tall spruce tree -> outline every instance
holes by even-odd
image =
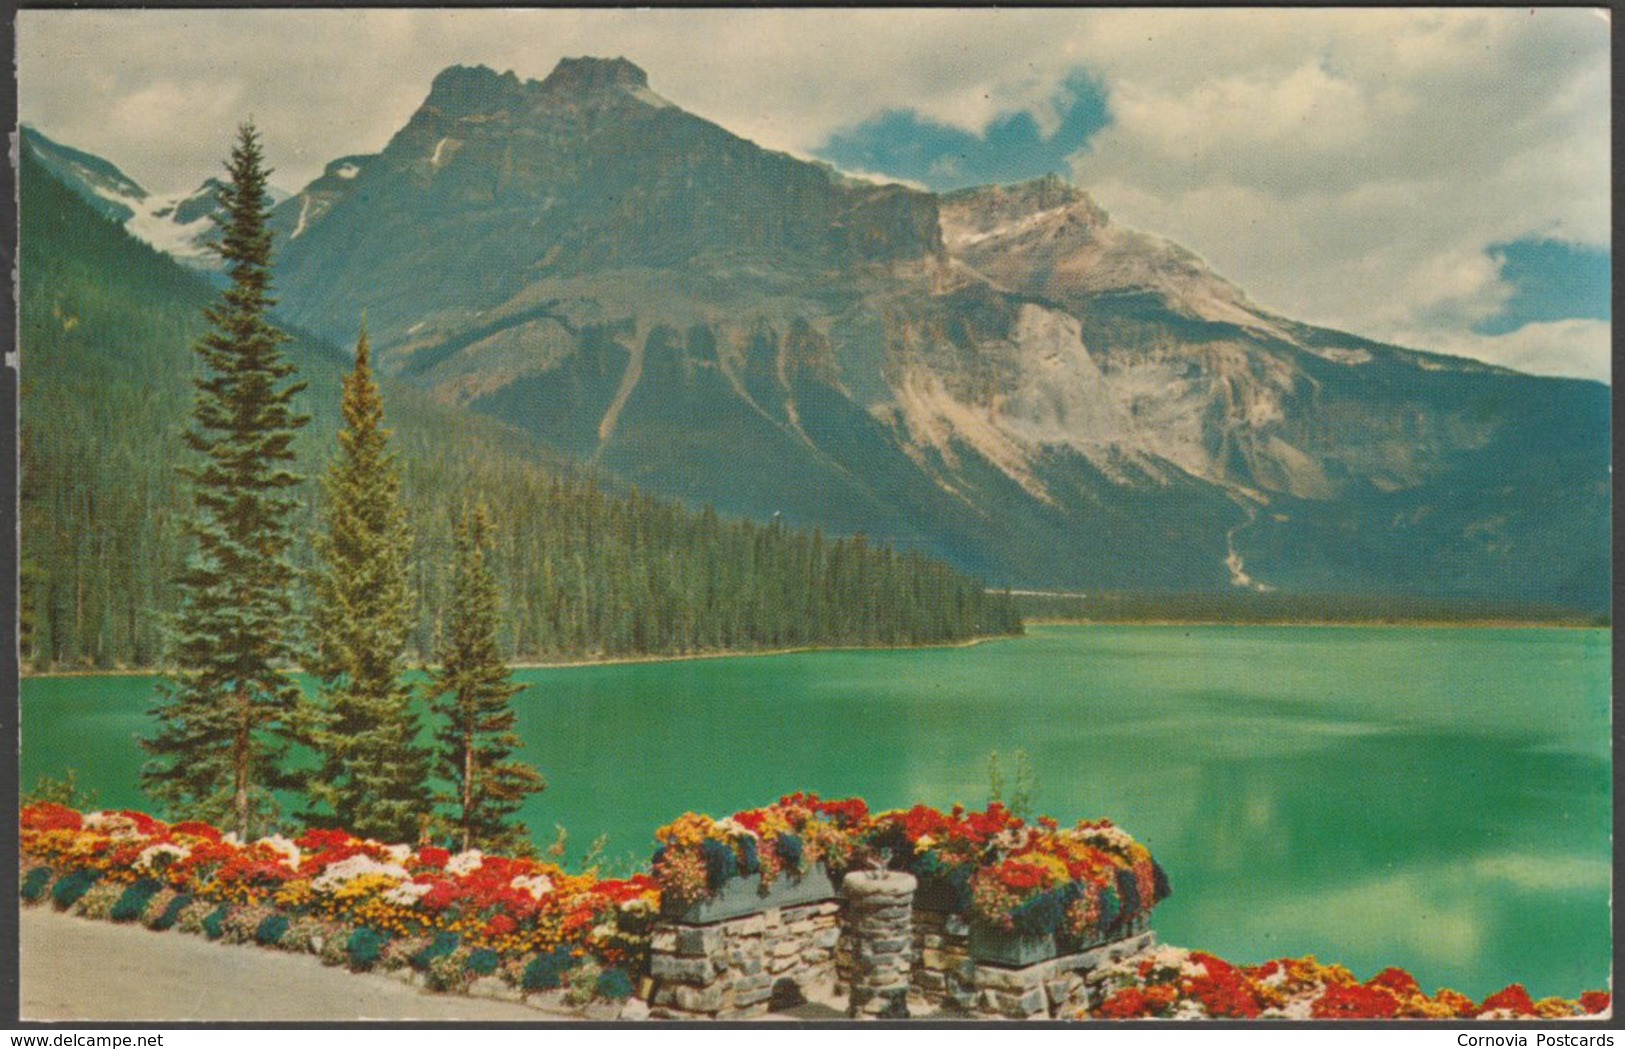
[[[286,556],[290,545],[289,516],[299,503],[293,492],[302,479],[290,470],[294,433],[309,420],[294,411],[293,400],[305,384],[288,381],[296,371],[279,350],[288,337],[271,324],[271,236],[266,224],[269,208],[263,152],[253,126],[241,125],[227,168],[230,180],[218,193],[224,228],[218,247],[231,281],[216,303],[203,311],[210,329],[193,347],[206,373],[195,381],[193,421],[183,440],[199,459],[180,469],[191,488],[192,510],[186,526],[196,550],[177,580],[181,603],[172,625],[172,669],[152,710],[159,723],[157,733],[141,742],[152,756],[141,773],[145,789],[175,812],[229,823],[244,840],[276,819],[271,791],[292,785],[287,762],[290,725],[300,693],[285,668],[291,660],[291,596],[295,573]]]
[[[305,814],[312,823],[331,822],[361,836],[393,842],[416,840],[431,814],[428,750],[417,744],[419,722],[411,707],[412,690],[403,680],[406,646],[416,619],[415,598],[408,579],[412,542],[401,500],[401,483],[394,455],[389,452],[382,397],[371,370],[369,340],[363,323],[352,372],[344,379],[339,453],[324,476],[325,526],[312,540],[322,564],[313,577],[312,669],[322,681],[321,700],[310,720],[310,743],[322,762],[306,788],[311,801],[328,809]]]
[[[534,768],[511,757],[523,743],[513,729],[517,718],[509,701],[523,687],[514,682],[497,646],[497,581],[486,563],[488,521],[483,505],[466,514],[458,529],[450,603],[445,619],[439,669],[431,683],[433,710],[443,720],[438,732],[437,764],[440,775],[454,786],[447,799],[454,811],[451,821],[461,847],[511,851],[529,843],[528,830],[513,817],[527,797],[544,789],[545,780]]]

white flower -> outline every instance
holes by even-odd
[[[1188,999],[1182,999],[1176,1006],[1170,1018],[1176,1020],[1190,1020],[1207,1018],[1207,1012],[1200,1002]]]
[[[1292,999],[1279,1008],[1272,1008],[1264,1011],[1259,1015],[1266,1018],[1278,1018],[1292,1020],[1307,1020],[1312,1018],[1312,998],[1306,996]]]
[[[222,837],[222,843],[233,846],[241,846],[242,842],[234,830],[233,832],[226,832]]]
[[[999,832],[992,840],[993,847],[1007,853],[1015,852],[1027,843],[1030,833],[1030,828],[1024,827],[1020,828],[1008,828]]]
[[[84,817],[82,825],[87,830],[100,832],[117,839],[129,838],[142,836],[133,820],[117,813],[103,810],[91,813]]]
[[[528,876],[515,876],[510,883],[510,888],[526,892],[535,900],[539,900],[553,890],[553,882],[548,876],[543,875]]]
[[[385,851],[395,863],[404,864],[412,857],[413,851],[409,845],[401,844],[396,844],[383,847]]]
[[[320,893],[332,892],[351,880],[364,875],[377,874],[404,880],[409,876],[407,870],[398,864],[382,863],[364,855],[358,854],[330,865],[312,882],[313,890]]]
[[[383,894],[383,899],[392,904],[404,907],[412,907],[425,895],[432,890],[432,884],[420,882],[405,882],[390,889]]]
[[[1287,982],[1288,974],[1285,966],[1277,966],[1268,975],[1257,980],[1260,985],[1268,987],[1278,987],[1283,985]]]
[[[445,864],[445,871],[449,874],[456,877],[461,877],[481,868],[483,861],[482,853],[477,849],[473,849],[453,855]]]
[[[730,817],[715,821],[714,826],[731,837],[746,836],[757,838],[757,834]]]
[[[257,843],[282,854],[284,858],[284,865],[297,872],[302,858],[302,852],[295,842],[281,835],[272,835],[261,839]]]
[[[170,843],[158,843],[148,847],[139,854],[134,865],[137,870],[148,872],[164,869],[172,863],[186,859],[192,853],[190,848]]]

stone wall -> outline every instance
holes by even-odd
[[[979,963],[974,968],[975,1003],[973,1011],[978,1017],[1021,1020],[1075,1019],[1094,1002],[1097,980],[1090,979],[1101,966],[1151,949],[1156,943],[1155,933],[1142,927],[1142,931],[1082,952],[1018,968]]]
[[[665,920],[656,926],[651,939],[651,1016],[670,1018],[750,1018],[815,997],[829,997],[836,981],[835,950],[838,937],[840,904],[834,900],[777,908],[700,926]]]
[[[970,1017],[1019,1020],[1078,1018],[1099,995],[1094,972],[1108,963],[1152,949],[1157,940],[1143,916],[1118,939],[1086,950],[1018,968],[972,959],[965,917],[907,905],[911,894],[890,892],[878,882],[867,890],[874,899],[854,899],[850,883],[841,899],[779,907],[701,925],[665,918],[652,932],[650,1015],[657,1018],[733,1019],[758,1017],[811,999],[850,1009],[851,1015],[896,1018],[942,1012]]]

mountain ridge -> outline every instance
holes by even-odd
[[[316,332],[345,330],[366,307],[381,367],[440,401],[520,426],[552,448],[689,503],[895,541],[944,557],[997,583],[1172,591],[1254,589],[1554,600],[1601,608],[1608,603],[1608,388],[1593,383],[1544,379],[1299,323],[1261,307],[1189,250],[1119,224],[1083,190],[1056,178],[942,194],[852,180],[827,167],[763,149],[659,97],[640,68],[618,59],[567,59],[539,82],[481,67],[450,67],[435,78],[422,104],[376,156],[341,158],[275,212],[285,309]]]

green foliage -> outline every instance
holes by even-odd
[[[170,900],[162,915],[152,921],[150,927],[156,931],[165,931],[174,926],[181,915],[195,900],[192,896],[183,893],[177,895]]]
[[[1013,752],[1013,780],[1009,797],[1005,798],[1006,782],[1002,761],[998,751],[991,751],[988,757],[989,803],[1001,802],[1015,815],[1024,819],[1030,819],[1036,810],[1038,791],[1037,779],[1029,756],[1025,750],[1018,749]]]
[[[495,973],[501,961],[501,957],[495,950],[488,948],[477,948],[469,953],[465,963],[467,971],[477,976],[486,976]]]
[[[65,770],[64,778],[60,780],[44,775],[37,779],[33,789],[23,794],[21,802],[24,806],[45,803],[57,804],[80,811],[87,811],[97,808],[99,792],[81,790],[78,784],[76,770],[70,767]]]
[[[153,878],[143,878],[126,888],[114,905],[110,913],[111,920],[115,922],[129,922],[139,920],[155,895],[163,888],[162,884]]]
[[[99,871],[85,869],[75,869],[57,881],[50,892],[53,902],[57,910],[66,910],[75,903],[96,884],[100,877]]]
[[[207,938],[213,940],[220,939],[225,933],[225,923],[231,912],[230,906],[226,904],[221,904],[208,914],[202,921],[202,928]]]
[[[445,568],[455,549],[459,507],[483,500],[495,520],[514,523],[494,535],[486,556],[499,592],[498,647],[508,661],[546,661],[803,647],[944,643],[1021,629],[1012,603],[930,557],[870,543],[726,518],[628,490],[575,468],[516,427],[437,403],[408,384],[383,382],[412,536],[407,575],[420,598],[407,646],[414,658],[434,658],[453,581]],[[188,491],[172,465],[184,454],[176,422],[190,407],[192,362],[185,346],[205,335],[210,289],[201,279],[124,233],[51,177],[26,148],[22,149],[19,332],[23,355],[19,452],[22,553],[19,613],[24,658],[33,669],[158,666],[163,649],[162,624],[178,611],[188,541],[183,528]],[[294,401],[313,420],[291,442],[301,461],[325,461],[338,438],[344,355],[316,339],[298,335],[286,348],[311,386]],[[296,513],[291,562],[312,569],[326,494],[320,490]]]
[[[416,609],[407,571],[411,545],[394,457],[387,449],[389,431],[383,427],[383,401],[371,371],[368,339],[364,327],[358,342],[354,368],[343,382],[342,410],[346,428],[338,433],[339,454],[325,475],[325,525],[314,541],[322,566],[313,576],[312,669],[321,680],[321,705],[311,712],[311,744],[322,763],[306,787],[313,802],[326,806],[329,816],[312,814],[311,821],[343,827],[360,836],[387,841],[415,841],[429,812],[429,754],[417,745],[418,721],[411,708],[411,690],[403,681],[405,649]]]
[[[255,930],[254,935],[255,942],[263,946],[275,946],[281,942],[289,927],[291,921],[285,914],[269,914],[261,921]]]
[[[361,927],[354,930],[346,941],[345,952],[350,968],[357,971],[364,971],[372,968],[378,961],[389,938],[384,932],[368,927]]]
[[[30,903],[35,903],[43,898],[51,883],[52,873],[50,868],[45,866],[38,866],[29,870],[23,879],[20,886],[20,895],[23,900]]]
[[[454,788],[448,797],[461,847],[505,851],[530,836],[514,816],[527,797],[544,789],[545,781],[535,769],[511,756],[523,743],[513,730],[517,718],[508,701],[523,687],[513,681],[497,647],[498,616],[495,579],[485,561],[488,526],[483,506],[466,514],[459,535],[453,571],[453,587],[439,667],[428,688],[432,705],[441,722],[437,735],[437,770]]]
[[[579,964],[568,947],[560,946],[550,952],[538,955],[527,964],[522,979],[522,988],[527,991],[552,990],[561,987],[565,976]]]
[[[445,931],[436,932],[431,942],[412,954],[409,959],[411,967],[419,971],[426,971],[434,960],[450,955],[459,947],[460,937],[457,933]]]
[[[182,437],[195,458],[180,470],[193,496],[185,528],[197,551],[177,578],[181,606],[173,624],[173,670],[152,710],[159,729],[141,742],[152,756],[142,772],[143,789],[175,811],[203,819],[226,819],[244,841],[267,823],[268,791],[289,785],[286,756],[299,691],[285,668],[294,655],[289,629],[295,572],[288,558],[299,477],[291,471],[294,433],[308,421],[292,405],[303,384],[291,381],[295,368],[279,350],[288,337],[271,324],[269,202],[262,152],[254,128],[243,125],[227,166],[230,179],[218,196],[225,218],[219,250],[229,269],[231,285],[203,312],[210,328],[193,346],[205,372],[196,382],[192,426]]]
[[[623,1001],[631,997],[634,990],[630,976],[621,968],[611,967],[603,970],[598,977],[596,987],[597,997],[618,1001]]]

